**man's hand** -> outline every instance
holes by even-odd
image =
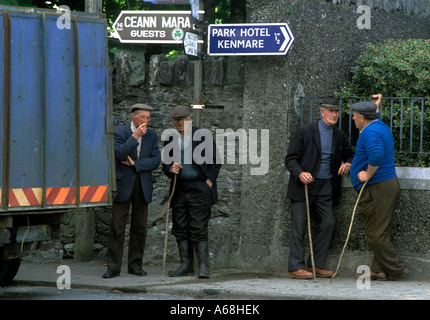
[[[304,184],[309,184],[313,182],[314,180],[312,176],[309,172],[302,172],[299,176],[300,181]]]
[[[128,155],[125,161],[121,161],[121,163],[126,165],[129,166],[134,166],[135,164],[131,157],[129,156]]]
[[[359,180],[363,183],[371,179],[368,176],[367,171],[362,170],[364,171],[359,172],[358,177]]]
[[[372,102],[376,104],[377,106],[377,108],[376,112],[379,113],[380,111],[380,107],[382,100],[383,97],[382,94],[374,94],[376,95],[372,95]]]
[[[343,163],[340,167],[338,171],[338,175],[345,175],[349,174],[350,170],[350,168],[351,164],[346,162],[347,163]]]
[[[367,171],[363,170],[360,172],[359,172],[358,176],[357,176],[360,181],[364,183],[364,182],[368,181],[372,178],[376,171],[379,167],[379,166],[377,167],[369,165],[368,166]]]
[[[179,163],[173,163],[173,164],[170,169],[169,172],[175,174],[179,174],[181,169],[184,167]]]
[[[209,187],[212,188],[213,184],[211,180],[208,178],[206,181],[206,185],[207,183]]]
[[[139,127],[138,126],[134,132],[133,131],[133,136],[136,140],[140,137],[146,134],[147,130],[147,123],[142,123]]]

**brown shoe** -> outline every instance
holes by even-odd
[[[405,274],[409,272],[408,271],[406,267],[403,271],[398,274],[391,276],[386,277],[389,279],[387,280],[395,280],[399,278]]]
[[[372,272],[371,270],[370,275],[371,280],[373,280],[386,281],[387,279],[387,275],[383,272]]]
[[[303,269],[298,269],[300,270],[289,271],[288,273],[290,276],[291,277],[295,279],[311,279],[313,278],[313,274]]]
[[[387,276],[384,272],[375,272],[371,271],[370,274],[370,279],[373,280],[386,281],[387,279],[388,281]],[[357,274],[357,278],[359,278],[363,276],[368,276],[368,273],[363,273],[365,274]]]
[[[322,269],[315,267],[315,272],[317,277],[326,278],[332,277],[334,273],[333,271]],[[312,266],[308,266],[307,265],[306,270],[312,273],[313,276]]]

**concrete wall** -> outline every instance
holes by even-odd
[[[296,39],[286,57],[247,57],[245,64],[245,85],[243,109],[243,125],[245,129],[270,128],[270,170],[265,176],[251,176],[248,166],[243,167],[242,198],[241,231],[238,264],[242,267],[287,271],[287,265],[290,223],[289,200],[285,198],[288,179],[284,161],[289,140],[299,125],[299,114],[294,99],[301,95],[320,95],[333,94],[349,76],[350,67],[369,42],[378,43],[388,39],[430,38],[430,22],[427,15],[422,19],[410,11],[376,7],[374,0],[371,12],[371,29],[358,29],[356,22],[360,15],[356,13],[357,5],[354,1],[289,1],[247,0],[247,23],[287,22]],[[402,190],[402,195],[397,211],[394,229],[394,242],[404,255],[421,255],[428,262],[430,246],[429,232],[429,191]],[[343,244],[356,196],[353,190],[345,188],[342,205],[336,211],[337,225],[332,245],[332,255],[328,266],[333,266],[332,260],[338,258]],[[356,255],[358,259],[368,261],[368,248],[358,220],[347,255]],[[420,5],[427,5],[426,1],[420,1]]]

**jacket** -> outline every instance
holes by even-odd
[[[136,175],[139,174],[145,200],[148,204],[152,201],[153,183],[152,174],[152,170],[156,169],[160,164],[161,160],[160,151],[158,147],[158,139],[155,131],[148,129],[146,134],[142,136],[140,156],[137,159],[137,151],[138,141],[132,135],[132,131],[129,124],[117,127],[115,127],[114,134],[115,165],[116,173],[117,193],[113,200],[116,202],[126,202],[131,195],[134,185]],[[125,160],[129,154],[134,161],[136,166],[130,167],[120,162]]]
[[[294,201],[305,201],[304,185],[299,178],[300,173],[305,172],[310,172],[315,179],[318,173],[321,162],[321,140],[317,121],[309,124],[301,126],[296,132],[293,137],[288,148],[287,154],[285,161],[286,166],[290,173],[290,179],[288,185],[287,196]],[[354,152],[350,146],[343,132],[335,126],[333,129],[332,152],[332,169],[333,203],[335,205],[339,203],[341,192],[341,176],[337,174],[342,162],[346,162],[351,163],[354,156]],[[312,182],[308,187],[310,191],[313,186]]]
[[[216,181],[221,168],[221,164],[216,164],[217,155],[217,151],[215,143],[213,139],[212,135],[208,129],[200,129],[192,126],[192,155],[193,153],[192,161],[192,165],[199,175],[200,178],[204,181],[210,179],[213,184],[211,189],[212,195],[212,204],[216,203],[218,199],[217,189],[217,185]],[[210,161],[205,161],[201,163],[197,164],[195,160],[194,153],[195,149],[201,144],[205,142],[205,140],[210,134],[212,141],[206,145],[204,145],[205,148],[200,147],[199,151],[201,151],[208,147],[212,147],[211,150],[205,150],[205,152],[211,151],[211,157]],[[171,179],[170,189],[172,191],[174,174],[169,172],[171,167],[173,163],[164,163],[164,158],[162,168],[163,172]],[[172,142],[174,138],[173,135],[170,135],[168,140],[164,141],[164,145],[165,147]],[[200,132],[207,133],[200,136],[197,139],[195,134],[197,130],[203,130]],[[169,150],[169,157],[173,157],[173,148]]]

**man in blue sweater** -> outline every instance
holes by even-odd
[[[360,205],[363,211],[366,235],[368,241],[373,251],[374,255],[371,267],[371,278],[381,280],[394,279],[407,272],[405,263],[395,250],[391,238],[392,223],[393,215],[400,192],[399,182],[396,173],[396,168],[394,160],[394,143],[390,128],[379,119],[379,107],[382,100],[382,94],[372,96],[374,102],[361,102],[351,105],[351,109],[356,126],[360,133],[350,171],[352,186],[358,191],[362,188],[363,184],[367,181],[360,200]]]

